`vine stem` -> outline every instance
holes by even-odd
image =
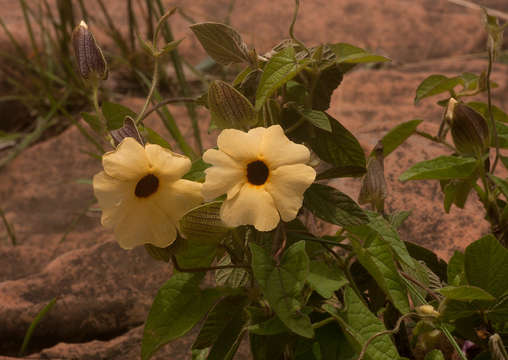
[[[436,301],[440,302],[441,299],[439,297],[435,292],[426,286],[418,280],[414,278],[408,274],[402,271],[399,271],[399,274],[405,278],[412,282],[424,290],[433,297]]]
[[[193,102],[197,101],[193,98],[187,97],[176,97],[174,98],[169,98],[162,101],[158,103],[151,108],[144,114],[140,120],[141,121],[142,121],[152,113],[162,107],[169,104],[183,102]]]
[[[365,355],[367,348],[373,340],[383,335],[388,335],[397,333],[400,329],[403,320],[411,316],[417,316],[417,314],[413,312],[405,314],[398,319],[395,327],[391,330],[387,330],[379,332],[370,337],[364,344],[358,357],[357,360],[362,360]]]
[[[491,168],[491,173],[493,174],[497,165],[500,156],[498,135],[495,121],[493,117],[492,111],[491,96],[491,87],[490,78],[492,70],[492,63],[493,61],[492,52],[489,48],[488,55],[488,66],[486,78],[487,92],[488,104],[488,108],[489,116],[492,128],[493,135],[495,140],[496,153],[494,162]]]

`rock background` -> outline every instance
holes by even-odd
[[[18,246],[9,243],[5,227],[0,223],[0,354],[14,356],[32,319],[52,298],[57,297],[56,305],[35,331],[29,358],[90,359],[130,360],[139,358],[143,324],[155,293],[172,271],[168,266],[152,261],[142,249],[126,252],[117,246],[110,232],[99,225],[100,214],[91,206],[93,195],[90,185],[79,183],[78,179],[89,179],[101,168],[99,162],[86,154],[92,148],[74,126],[60,135],[29,148],[0,172],[0,205],[16,232]],[[346,42],[373,50],[394,59],[391,64],[380,68],[362,68],[347,75],[333,97],[330,113],[356,135],[367,153],[385,132],[400,123],[415,118],[425,119],[421,129],[434,134],[439,126],[440,111],[433,97],[416,106],[412,103],[416,87],[427,76],[434,73],[453,75],[468,71],[478,73],[486,68],[486,60],[472,54],[483,51],[485,36],[478,12],[455,5],[445,0],[347,0],[339,1],[303,0],[296,28],[296,36],[310,46],[323,42]],[[431,181],[400,183],[397,179],[402,172],[416,162],[447,153],[446,149],[414,136],[385,160],[389,193],[387,210],[413,210],[412,214],[401,230],[403,238],[434,249],[445,259],[489,230],[482,216],[482,208],[473,195],[464,210],[453,208],[449,215],[444,213],[439,185]],[[231,16],[231,24],[241,32],[248,43],[263,52],[285,37],[292,15],[293,1],[238,0]],[[171,1],[198,21],[222,21],[227,17],[229,1]],[[192,64],[204,60],[204,53],[188,29],[188,23],[177,15],[172,25],[176,36],[186,38],[179,49]],[[3,19],[19,39],[26,38],[20,8],[11,0],[0,0]],[[496,64],[492,77],[500,86],[494,90],[494,104],[508,110],[507,64]],[[165,347],[155,359],[188,359],[194,333]],[[359,180],[338,180],[333,184],[356,199],[359,191]],[[184,108],[175,106],[170,108],[186,136],[192,136]],[[125,24],[124,1],[107,2],[118,25]],[[492,0],[477,2],[508,13],[507,0]],[[142,99],[127,97],[118,100],[137,111],[142,105]],[[169,139],[158,120],[152,117],[150,124]],[[203,134],[207,148],[214,143],[214,134]],[[203,129],[207,128],[208,114],[200,112]],[[248,359],[244,346],[237,359]]]

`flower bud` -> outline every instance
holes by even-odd
[[[450,125],[453,141],[459,153],[466,155],[473,155],[477,157],[482,157],[489,146],[489,129],[486,120],[477,112],[470,107],[451,98],[449,102],[445,117]]]
[[[384,207],[384,201],[387,195],[387,188],[384,173],[384,163],[383,146],[381,142],[378,142],[367,162],[367,172],[363,180],[363,181],[359,196],[358,201],[361,204],[371,203],[374,208],[378,211],[382,212]]]
[[[436,311],[432,305],[426,304],[427,305],[422,305],[415,308],[417,309],[415,309],[418,314],[419,315],[423,317],[431,317],[435,318],[439,317],[440,313],[437,311]]]
[[[93,35],[89,30],[87,24],[83,21],[74,29],[72,35],[72,40],[79,70],[80,75],[87,80],[105,80],[108,75],[108,69],[106,61],[102,52],[95,40]]]

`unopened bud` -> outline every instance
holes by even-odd
[[[418,314],[419,315],[423,317],[431,317],[436,318],[440,316],[440,313],[434,309],[435,308],[431,305],[425,304],[427,305],[423,305],[416,307],[416,311]]]
[[[72,35],[72,40],[79,70],[80,75],[87,80],[105,80],[108,75],[108,69],[106,61],[102,52],[95,40],[93,35],[89,30],[87,24],[83,21],[74,29]]]
[[[452,98],[449,102],[445,116],[450,125],[453,141],[459,153],[466,155],[473,155],[477,157],[482,157],[489,146],[490,139],[488,126],[483,116],[467,105],[458,102]]]
[[[384,163],[383,146],[380,141],[375,147],[367,163],[367,172],[363,180],[358,200],[359,204],[364,204],[371,203],[374,208],[381,212],[383,211],[384,205],[384,201],[387,195],[387,188],[384,173]]]

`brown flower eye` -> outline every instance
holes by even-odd
[[[141,198],[145,198],[151,195],[157,191],[159,185],[159,181],[157,177],[156,176],[152,174],[148,174],[139,180],[136,186],[135,190],[135,194],[136,196]]]
[[[268,177],[269,173],[269,169],[263,161],[259,160],[252,162],[247,165],[247,176],[248,182],[254,185],[263,185],[266,181]]]

